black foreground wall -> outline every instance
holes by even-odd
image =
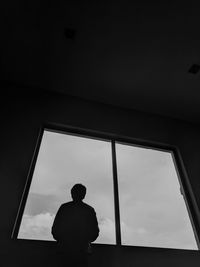
[[[51,242],[12,240],[11,236],[16,216],[36,143],[40,128],[45,123],[49,123],[58,124],[64,126],[71,126],[113,134],[130,137],[136,139],[175,146],[179,149],[188,175],[191,186],[197,205],[197,212],[200,205],[200,166],[199,162],[200,154],[200,128],[196,125],[137,112],[102,105],[72,97],[43,92],[33,92],[29,89],[13,94],[1,95],[1,112],[0,151],[1,155],[0,166],[0,186],[1,190],[0,199],[1,216],[0,225],[0,266],[56,266],[55,242]],[[114,267],[123,266],[142,266],[199,266],[200,260],[200,255],[198,251],[189,251],[168,249],[129,247],[120,248],[113,246],[95,245],[93,253],[90,258],[90,266]]]

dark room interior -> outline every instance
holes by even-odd
[[[200,166],[199,162],[200,152],[200,37],[198,37],[200,21],[200,4],[179,2],[111,0],[93,1],[88,0],[28,1],[4,1],[0,4],[1,52],[1,72],[0,76],[1,90],[1,169],[1,217],[0,230],[1,238],[0,263],[1,267],[20,266],[57,266],[57,256],[55,252],[56,242],[37,240],[18,239],[14,233],[18,214],[27,180],[31,175],[35,152],[41,129],[47,126],[52,128],[85,133],[96,136],[106,136],[120,140],[130,140],[134,143],[159,147],[168,147],[174,149],[177,154],[178,165],[194,226],[197,244],[199,249],[200,231]],[[92,244],[93,252],[89,257],[89,266],[110,267],[179,266],[199,266],[200,258],[199,250],[175,249],[167,248],[101,244]]]

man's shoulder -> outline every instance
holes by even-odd
[[[73,203],[73,201],[68,201],[70,202],[66,202],[61,205],[62,207],[62,205],[65,206],[72,205]]]
[[[61,204],[60,209],[61,210],[73,209],[77,207],[81,208],[82,209],[89,211],[87,212],[95,213],[95,211],[93,207],[84,202],[79,203],[78,206],[73,201],[69,201],[71,202],[68,202]]]
[[[68,202],[61,204],[60,209],[64,209],[72,206],[73,204],[73,202],[71,201],[69,202]]]
[[[94,208],[86,203],[84,202],[82,202],[83,207],[88,210],[92,212],[95,212]]]

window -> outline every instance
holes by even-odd
[[[190,219],[182,194],[184,191],[179,182],[171,151],[162,151],[154,148],[140,147],[136,145],[123,143],[113,140],[106,140],[69,133],[56,132],[45,128],[43,134],[29,190],[26,186],[27,199],[23,199],[19,214],[14,232],[18,239],[53,240],[51,233],[51,228],[56,212],[61,204],[71,200],[70,189],[76,183],[83,183],[87,188],[86,202],[95,208],[100,228],[100,235],[95,243],[126,245],[173,248],[186,249],[197,249],[195,238]]]
[[[43,137],[32,181],[21,224],[19,231],[18,238],[48,240],[53,240],[51,233],[51,228],[54,217],[60,205],[67,201],[71,201],[70,189],[76,183],[83,183],[87,188],[87,193],[85,201],[95,208],[98,218],[101,234],[96,241],[100,243],[115,244],[115,229],[114,210],[113,193],[111,152],[110,148],[111,144],[108,142],[77,136],[69,135],[48,131],[44,131]]]
[[[196,243],[191,225],[183,197],[180,191],[180,186],[171,153],[153,149],[149,149],[127,145],[120,144],[116,144],[118,174],[119,190],[119,199],[121,224],[122,244],[127,245],[176,248],[197,249]]]

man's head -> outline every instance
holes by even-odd
[[[86,187],[84,185],[80,184],[76,184],[72,187],[71,191],[71,195],[73,200],[76,201],[82,201],[84,198],[86,194]]]

